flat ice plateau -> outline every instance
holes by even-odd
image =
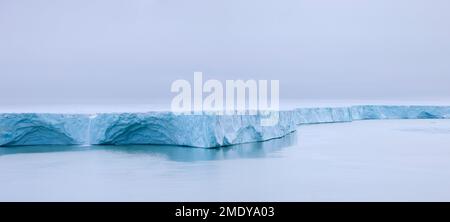
[[[298,125],[305,124],[348,122],[358,120],[381,119],[450,119],[450,106],[424,105],[354,105],[350,106],[303,108],[296,108],[279,112],[279,122],[272,126],[264,126],[260,125],[263,115],[215,115],[211,114],[195,115],[178,115],[165,111],[139,112],[114,112],[92,113],[85,112],[75,113],[71,112],[63,113],[28,113],[10,112],[0,113],[0,146],[43,145],[111,145],[144,144],[175,145],[209,148],[252,142],[264,141],[282,137],[296,130]]]

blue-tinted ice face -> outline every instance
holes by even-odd
[[[40,145],[44,144],[61,145],[92,145],[96,144],[105,145],[151,144],[174,145],[208,148],[240,144],[251,142],[265,141],[285,136],[296,130],[297,125],[306,124],[345,122],[373,119],[450,119],[450,106],[382,106],[366,105],[360,106],[325,108],[302,108],[279,112],[279,120],[277,124],[268,126],[261,124],[262,115],[179,115],[169,112],[125,113],[105,113],[96,115],[82,114],[54,114],[30,113],[0,114],[0,146]]]

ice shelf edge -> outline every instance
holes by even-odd
[[[25,113],[0,113],[0,146],[41,145],[106,145],[151,144],[176,145],[207,148],[232,145],[251,142],[258,142],[282,137],[296,130],[297,125],[305,124],[331,123],[373,119],[450,119],[450,106],[360,105],[341,107],[300,108],[288,111],[279,111],[279,122],[272,126],[261,126],[260,122],[262,117],[258,115],[176,115],[170,112],[117,113],[83,114]]]

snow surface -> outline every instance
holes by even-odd
[[[282,137],[296,130],[297,125],[322,123],[349,122],[356,120],[379,119],[450,119],[450,106],[420,105],[411,106],[407,105],[355,105],[351,106],[303,108],[294,109],[287,111],[279,111],[279,122],[272,126],[264,126],[260,125],[263,115],[215,115],[211,114],[195,115],[178,115],[165,111],[139,112],[71,113],[24,113],[12,112],[0,114],[0,146],[33,145],[52,144],[78,145],[109,144],[113,145],[136,144],[150,144],[177,145],[208,148],[252,142],[263,141]]]

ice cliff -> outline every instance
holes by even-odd
[[[260,124],[263,117],[259,115],[215,115],[211,114],[197,115],[176,115],[170,112],[122,113],[76,114],[17,113],[8,113],[0,114],[0,146],[34,145],[49,144],[83,145],[96,144],[106,145],[123,144],[156,144],[179,145],[197,147],[215,147],[250,142],[262,141],[281,137],[294,131],[297,125],[304,124],[347,122],[356,120],[379,119],[437,119],[450,118],[450,106],[396,106],[362,105],[358,106],[326,108],[301,108],[289,111],[279,111],[279,122],[272,126],[264,126]]]
[[[278,124],[271,126],[260,126],[261,115],[178,115],[168,112],[152,112],[148,113],[132,113],[110,114],[101,114],[92,120],[91,127],[91,144],[170,144],[199,147],[213,147],[265,140],[281,137],[291,132],[295,131],[296,124],[291,112],[280,112],[280,118]]]
[[[8,113],[6,114],[0,114],[0,146],[29,145],[54,144],[88,144],[87,137],[89,125],[89,119],[87,115],[75,114],[49,114],[27,113]]]
[[[364,106],[353,106],[349,108],[351,115],[353,120],[382,119],[441,119],[450,118],[450,106],[373,106],[368,105]]]

